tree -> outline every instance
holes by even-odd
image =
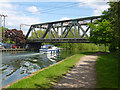
[[[118,2],[111,2],[109,3],[110,7],[109,9],[103,12],[103,15],[101,15],[101,19],[97,21],[98,24],[97,25],[91,24],[89,24],[91,28],[92,29],[90,33],[91,37],[89,38],[91,42],[98,44],[105,44],[106,42],[110,42],[110,51],[114,51],[118,48],[120,51],[120,17],[119,19],[120,14],[119,9],[120,11],[120,1]]]
[[[111,43],[113,40],[113,33],[110,28],[110,22],[107,20],[105,20],[101,22],[97,21],[99,23],[96,25],[92,23],[88,25],[91,27],[90,36],[89,40],[94,43],[96,44],[100,44]]]
[[[114,43],[118,49],[120,53],[120,1],[118,2],[111,2],[109,3],[110,7],[107,12],[109,13],[107,14],[110,19],[109,20],[111,24],[111,28],[114,32]]]
[[[5,31],[8,30],[8,28],[4,28],[2,25],[2,32],[3,34],[5,29]]]
[[[9,30],[5,31],[5,37],[6,39],[10,39],[10,41],[14,41],[16,45],[18,45],[25,44],[26,40],[25,41],[25,36],[21,30],[11,29],[13,30]]]
[[[4,28],[2,25],[2,42],[4,42],[5,44],[6,39],[4,35],[5,35],[5,31],[9,29],[8,28]]]

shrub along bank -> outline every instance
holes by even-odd
[[[105,51],[105,46],[103,44],[99,45],[98,45],[91,43],[55,43],[54,45],[59,47],[68,49],[69,50],[75,50],[73,51],[82,50],[95,51]],[[108,46],[106,46],[106,51],[108,51]]]

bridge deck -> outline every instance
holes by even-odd
[[[46,43],[90,43],[89,40],[88,40],[84,38],[56,38],[50,39],[46,39],[42,38],[44,39],[27,39],[27,43],[31,43],[35,42],[39,43],[37,42],[41,43],[45,42]]]

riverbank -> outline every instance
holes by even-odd
[[[75,64],[75,63],[79,61],[81,57],[85,55],[86,54],[77,54],[73,56],[62,61],[58,62],[58,64],[53,65],[50,67],[46,68],[43,70],[41,70],[43,71],[32,73],[36,75],[29,77],[28,77],[21,80],[11,85],[9,88],[52,88],[50,87],[54,86],[55,83],[60,80],[62,76],[66,74]],[[38,74],[35,74],[36,73]]]
[[[0,49],[0,51],[5,51],[3,52],[12,51],[26,51],[26,49],[24,48],[15,48],[17,49],[9,48],[7,49],[3,48],[5,49]]]
[[[49,89],[55,86],[58,81],[60,81],[63,77],[67,77],[67,73],[71,72],[72,71],[71,68],[76,69],[72,67],[76,65],[74,64],[79,61],[79,62],[83,62],[79,59],[85,55],[90,56],[86,54],[92,54],[90,53],[83,53],[81,54],[77,54],[73,56],[61,61],[56,64],[52,65],[49,67],[43,69],[28,76],[23,79],[18,81],[18,82],[13,83],[9,88],[40,88],[44,89],[45,88]],[[86,77],[85,75],[87,74],[83,74],[83,78],[80,79],[85,81],[80,82],[78,83],[83,83],[81,85],[83,85],[82,88],[90,87],[91,88],[118,88],[118,58],[116,54],[117,53],[103,53],[103,54],[99,56],[96,62],[96,65],[95,62],[96,61],[90,61],[90,64],[92,65],[80,65],[83,66],[77,69],[79,69],[86,67],[90,67],[87,69],[91,70],[90,69],[93,71],[89,71],[86,73],[90,73],[91,73],[91,77],[90,76],[90,74],[88,75],[90,78],[84,78]],[[90,86],[85,86],[88,85],[88,82],[86,83],[86,80],[89,81],[90,82],[89,85],[92,85],[92,87]],[[85,59],[88,60],[91,58],[92,60],[94,59],[90,57],[90,58]],[[84,64],[89,62],[87,61],[85,61]],[[96,73],[94,73],[92,72],[96,71]],[[92,78],[93,81],[90,81],[91,79]],[[96,66],[94,67],[93,63]],[[81,74],[78,74],[80,75],[79,78],[80,78]],[[103,52],[99,52],[100,54]],[[85,71],[85,69],[82,70]],[[69,81],[68,85],[70,83]],[[72,86],[74,84],[70,85]],[[57,87],[58,86],[54,87],[57,88]],[[92,68],[93,66],[94,68]],[[79,72],[81,73],[81,71]],[[75,78],[74,80],[76,80]],[[73,83],[75,82],[71,82]],[[78,86],[80,87],[80,85]],[[94,70],[95,69],[97,70]]]
[[[118,65],[119,61],[118,63],[119,60],[117,59],[119,59],[116,53],[114,52],[115,53],[110,53],[104,54],[99,56],[96,62],[96,66],[97,80],[96,88],[118,88],[119,86],[119,80],[118,82],[119,78],[118,73],[119,69]]]
[[[96,73],[95,66],[96,60],[99,54],[100,53],[94,53],[96,54],[87,55],[81,58],[80,59],[72,69],[64,76],[63,76],[62,80],[59,81],[54,87],[55,89],[62,88],[67,88],[65,89],[74,88],[72,89],[76,88],[79,89],[77,88],[81,89],[79,88],[91,88],[91,89],[95,87],[96,83]]]

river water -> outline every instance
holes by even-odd
[[[60,61],[76,53],[81,53],[77,51],[77,52],[62,50],[58,53],[48,54],[43,54],[35,52],[1,52],[0,53],[2,53],[2,64],[0,64],[0,71],[3,73],[0,73],[0,76],[2,76],[2,86],[4,86],[12,82],[28,75],[45,67],[48,67],[50,65]]]

